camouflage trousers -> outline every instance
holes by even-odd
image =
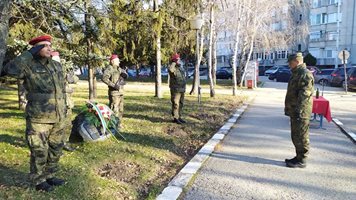
[[[111,109],[112,109],[115,114],[115,116],[119,118],[120,122],[122,122],[124,106],[124,96],[122,95],[112,96],[114,95],[109,95],[109,105]]]
[[[295,146],[297,159],[301,160],[305,160],[307,158],[309,151],[309,129],[310,119],[304,119],[290,118],[291,126],[291,135],[292,141],[294,145]]]
[[[35,123],[27,119],[26,124],[26,139],[30,149],[31,154],[30,159],[30,177],[33,183],[36,184],[46,181],[46,179],[54,177],[54,173],[58,171],[58,163],[60,158],[62,154],[63,143],[64,137],[64,124],[63,122],[52,124]]]
[[[184,104],[184,98],[185,94],[184,92],[180,92],[172,91],[171,89],[171,94],[172,112],[172,116],[176,119],[178,119],[182,116],[182,112]]]

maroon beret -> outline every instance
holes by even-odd
[[[36,37],[30,40],[29,43],[30,45],[34,45],[40,42],[45,41],[51,42],[52,38],[50,35],[41,35],[43,36]]]
[[[118,55],[115,54],[111,55],[110,60],[110,61],[116,58],[118,58]]]
[[[176,62],[180,57],[181,56],[177,53],[176,52],[173,56],[172,54],[171,60],[174,62]]]

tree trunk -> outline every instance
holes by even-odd
[[[197,31],[196,40],[197,41],[196,48],[196,52],[197,60],[195,64],[195,70],[193,83],[192,88],[190,92],[190,95],[195,94],[197,94],[198,90],[198,89],[200,86],[200,64],[202,59],[203,53],[203,39],[204,27],[202,27],[202,28],[200,31],[200,39],[199,36],[199,31]]]
[[[85,16],[85,32],[87,49],[86,56],[86,64],[88,68],[88,74],[89,92],[89,99],[90,101],[94,101],[95,97],[94,76],[94,70],[90,63],[90,56],[92,49],[92,45],[91,41],[89,37],[89,31],[90,21],[90,17],[88,13],[88,6],[86,2],[84,3],[85,13],[86,11],[84,18]]]
[[[213,51],[212,66],[212,74],[214,86],[216,86],[216,79],[217,63],[217,42],[216,37],[217,39],[216,33],[215,31],[213,42],[213,48],[212,46]]]
[[[162,91],[162,86],[161,67],[161,33],[163,20],[160,12],[158,6],[158,0],[154,0],[154,12],[158,12],[156,36],[156,60],[156,65],[155,72],[156,70],[155,76],[156,74],[155,81],[155,97],[162,98],[163,98]]]
[[[215,31],[214,22],[214,3],[211,4],[210,13],[210,29],[209,40],[209,44],[208,67],[208,74],[210,89],[210,97],[214,97],[215,95],[214,85],[213,70],[212,58],[213,56],[213,36]]]
[[[234,46],[234,50],[232,66],[232,74],[233,90],[233,96],[236,96],[237,94],[237,75],[236,71],[237,72],[236,68],[237,64],[238,44],[239,46],[239,31],[236,31],[235,42]]]
[[[244,68],[244,72],[241,78],[240,87],[241,87],[244,81],[246,73],[247,70],[246,70],[250,60],[253,50],[254,40],[254,36],[251,40],[249,52]]]
[[[8,37],[9,24],[10,10],[10,0],[1,0],[0,5],[0,74],[1,72],[2,66],[3,64],[7,46],[6,45],[6,41]]]

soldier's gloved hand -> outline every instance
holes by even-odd
[[[37,55],[37,54],[41,49],[45,47],[45,45],[36,45],[38,46],[33,46],[29,51],[33,56]]]
[[[120,85],[117,84],[113,87],[117,90],[120,90]]]
[[[122,73],[119,75],[125,79],[128,77],[128,74],[123,72],[124,73]]]

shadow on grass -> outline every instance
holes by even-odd
[[[1,142],[10,144],[14,146],[23,147],[27,147],[26,143],[24,138],[13,136],[5,134],[1,134],[0,132],[0,144]]]
[[[134,114],[124,114],[124,118],[128,118],[144,120],[149,121],[155,123],[159,123],[172,122],[172,119],[166,118],[164,116],[160,117],[156,117],[144,115]]]
[[[149,146],[160,149],[164,149],[175,153],[181,153],[181,149],[174,143],[173,139],[156,136],[149,135],[145,135],[126,132],[124,132],[120,133],[123,134],[125,136],[126,140],[125,142],[127,142],[139,144],[145,146]]]
[[[14,186],[16,187],[27,188],[31,186],[31,184],[29,180],[29,175],[26,173],[19,171],[16,169],[10,168],[1,164],[0,165],[0,186],[3,185],[9,187]]]
[[[25,114],[23,112],[19,112],[15,111],[17,112],[13,111],[15,112],[8,112],[0,113],[0,118],[13,118],[11,117],[19,118],[23,118],[23,119],[25,118]]]

